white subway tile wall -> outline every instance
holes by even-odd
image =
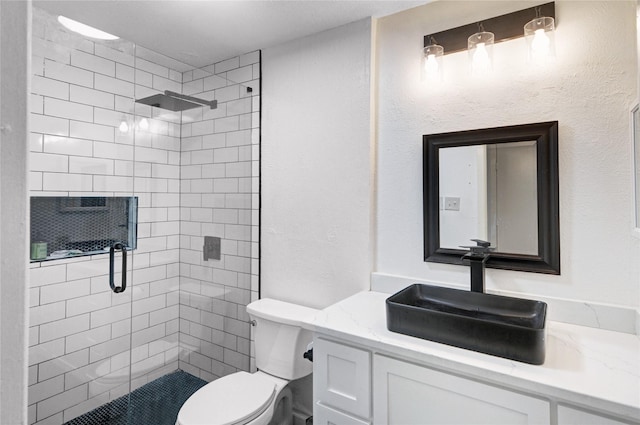
[[[128,288],[124,293],[114,294],[108,284],[108,257],[100,255],[32,264],[30,282],[29,424],[61,424],[178,368],[209,381],[238,370],[255,370],[246,305],[258,298],[259,82],[259,51],[197,69],[190,69],[145,49],[144,58],[136,57],[132,43],[106,44],[85,40],[53,25],[54,18],[34,7],[33,36],[33,94],[31,152],[31,196],[139,196],[138,246],[129,261]],[[218,109],[198,108],[180,114],[134,103],[134,97],[155,94],[167,89],[218,101]],[[204,235],[221,237],[221,260],[203,260]],[[125,135],[118,129],[124,118],[130,129]],[[139,129],[140,119],[147,119],[148,130]],[[115,277],[118,282],[122,275],[118,269]]]
[[[258,150],[252,151],[253,146],[259,147],[259,92],[252,87],[258,87],[260,52],[253,52],[183,74],[183,91],[193,96],[218,100],[218,109],[199,108],[186,112],[183,117],[182,132],[181,190],[180,211],[181,227],[180,250],[180,369],[209,380],[240,370],[255,370],[255,362],[251,357],[250,326],[245,306],[258,297],[258,270],[254,266],[258,259],[258,232],[252,230],[258,227],[258,189],[259,166],[253,167],[251,162],[259,160]],[[202,253],[205,236],[221,237],[221,259],[204,261]],[[215,75],[208,74],[213,68]]]

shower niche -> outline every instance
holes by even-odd
[[[111,247],[117,243],[121,244],[128,250],[135,250],[137,242],[137,197],[39,197],[31,197],[31,252],[30,256],[31,262],[45,261],[87,255],[108,254]]]

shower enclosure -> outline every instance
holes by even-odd
[[[32,256],[30,273],[29,362],[29,424],[59,424],[84,418],[102,407],[115,423],[142,423],[131,393],[149,387],[154,411],[177,401],[161,399],[163,385],[176,370],[207,382],[238,370],[252,370],[250,330],[245,306],[259,296],[258,263],[260,52],[252,52],[203,67],[193,67],[124,40],[102,41],[82,37],[62,27],[49,12],[33,8],[33,59],[30,158],[30,188],[32,198],[57,198],[46,217],[52,222],[46,237],[32,232],[32,246],[40,255]],[[75,224],[76,230],[95,227],[85,223],[89,218],[105,223],[103,207],[116,198],[131,199],[137,205],[135,232],[135,242],[89,236],[85,231],[68,232],[55,230],[54,221],[62,218]],[[46,203],[33,202],[32,214],[40,214]],[[85,242],[109,240],[108,248]]]

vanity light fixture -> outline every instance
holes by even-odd
[[[524,25],[524,34],[527,44],[530,62],[542,64],[547,61],[547,59],[555,56],[555,21],[553,17],[545,16],[541,16],[541,12],[540,7],[536,7],[536,17]]]
[[[70,30],[85,36],[97,39],[106,40],[114,40],[119,39],[119,37],[102,31],[95,28],[71,19],[61,15],[58,18],[58,22]]]
[[[430,44],[423,48],[422,69],[423,80],[431,82],[438,82],[442,80],[444,48],[436,42],[434,38],[430,36]]]
[[[524,37],[531,52],[531,57],[537,61],[546,54],[551,57],[555,54],[554,41],[555,28],[557,24],[555,13],[555,3],[551,2],[483,20],[481,24],[473,23],[427,35],[423,39],[422,65],[425,72],[427,67],[435,68],[433,60],[429,62],[430,47],[436,45],[434,40],[438,40],[437,44],[442,50],[442,56],[467,50],[474,75],[482,75],[491,69],[493,44]],[[443,62],[442,58],[438,64],[440,70]],[[484,31],[485,27],[492,32]],[[434,55],[432,59],[439,58]]]
[[[470,58],[472,71],[472,75],[477,76],[483,76],[490,73],[492,68],[493,52],[493,46],[495,37],[493,32],[485,31],[482,23],[478,23],[478,32],[470,36],[467,41],[469,58]]]

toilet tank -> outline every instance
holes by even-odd
[[[302,328],[303,323],[310,323],[319,310],[271,299],[262,299],[250,303],[247,307],[247,312],[255,323],[253,330],[256,365],[259,370],[282,379],[293,380],[306,376],[312,372],[312,362],[302,357],[309,343],[311,343],[313,338],[312,332]]]

